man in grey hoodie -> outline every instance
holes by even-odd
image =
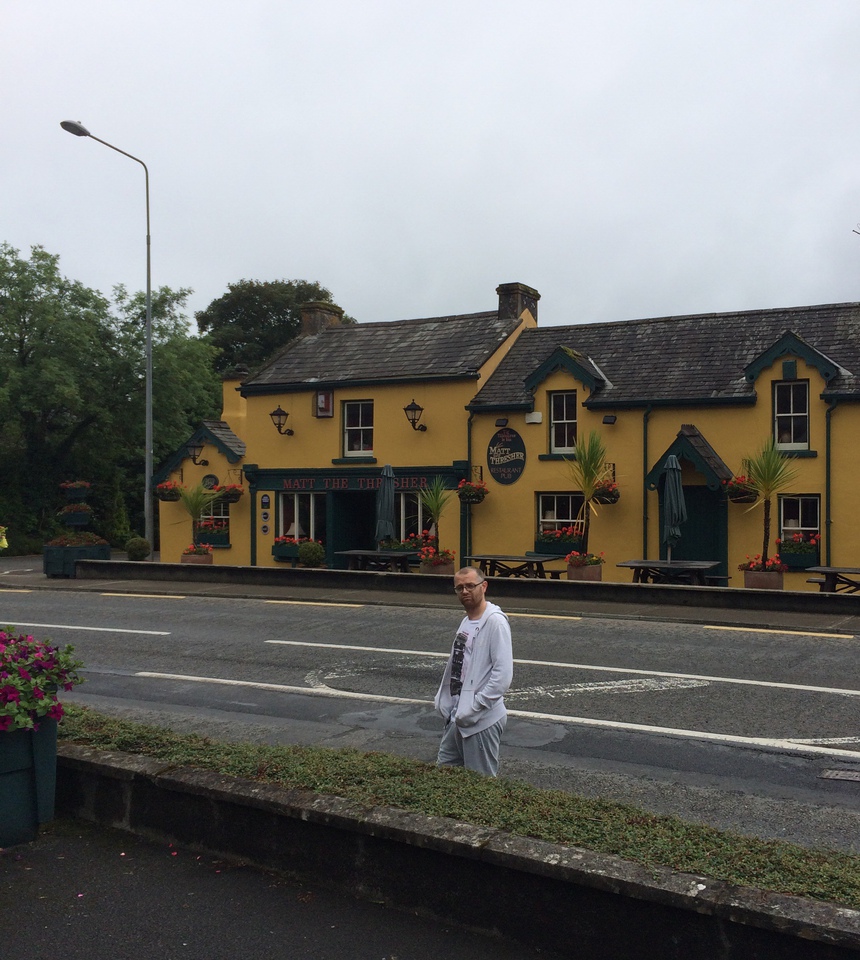
[[[439,765],[463,766],[489,776],[496,776],[498,772],[500,740],[506,725],[506,710],[503,697],[511,684],[513,665],[511,635],[507,617],[498,606],[486,600],[487,583],[482,573],[474,567],[464,567],[454,575],[454,589],[466,612],[457,632],[435,701],[435,708],[447,723],[436,760]]]

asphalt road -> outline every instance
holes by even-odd
[[[518,615],[511,617],[516,661],[502,773],[546,786],[627,800],[641,807],[744,832],[860,852],[860,778],[860,747],[860,667],[855,636],[625,620]],[[430,704],[460,610],[453,596],[450,609],[342,605],[323,597],[316,603],[41,591],[29,593],[0,592],[0,620],[75,646],[86,664],[87,684],[66,699],[150,722],[176,725],[226,739],[316,743],[401,753],[433,761],[440,730]]]

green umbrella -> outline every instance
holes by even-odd
[[[674,455],[670,455],[664,465],[663,502],[663,533],[662,540],[667,546],[667,560],[671,561],[672,548],[681,538],[681,532],[680,525],[687,521],[687,514],[681,476],[681,467],[678,458]]]
[[[375,539],[377,544],[383,541],[396,539],[396,516],[395,505],[396,501],[395,484],[395,475],[392,467],[386,464],[383,468],[381,482],[377,492],[376,505],[376,518]]]

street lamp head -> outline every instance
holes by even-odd
[[[62,121],[60,125],[66,131],[80,137],[86,137],[91,136],[90,132],[79,122],[71,121]]]

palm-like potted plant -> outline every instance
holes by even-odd
[[[213,504],[222,496],[215,491],[198,484],[192,488],[180,488],[180,503],[191,518],[192,526],[192,545],[199,545],[199,527],[203,516],[209,513]]]
[[[606,459],[606,450],[602,440],[596,431],[592,431],[586,438],[579,437],[575,444],[573,458],[566,460],[570,476],[574,484],[582,492],[583,502],[579,516],[582,523],[582,534],[581,551],[588,553],[591,516],[597,514],[596,502],[615,502],[619,499],[618,489],[611,475],[611,468]]]
[[[745,586],[753,586],[752,581],[756,581],[756,586],[760,586],[761,576],[749,577],[749,573],[768,574],[774,581],[778,580],[781,589],[783,566],[778,555],[768,557],[771,537],[772,507],[773,498],[779,493],[791,486],[797,478],[797,470],[777,447],[774,438],[770,437],[755,454],[744,462],[746,480],[749,486],[758,496],[758,500],[748,509],[754,509],[763,505],[763,534],[762,549],[758,559],[761,565],[757,568],[742,564],[738,567],[745,572]]]
[[[424,512],[431,518],[432,526],[436,530],[431,529],[431,533],[435,533],[438,548],[441,541],[440,534],[440,521],[454,492],[446,488],[443,478],[437,475],[420,492],[420,499]]]

